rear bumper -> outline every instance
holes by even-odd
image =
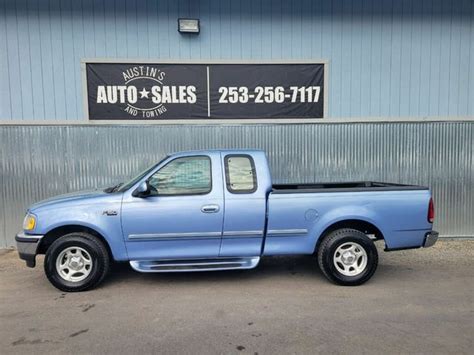
[[[15,237],[15,239],[20,259],[25,260],[27,267],[35,267],[36,263],[36,257],[39,244],[43,235],[30,235],[20,232]]]
[[[394,248],[385,248],[385,251],[389,252],[392,251],[397,251],[404,250],[421,248],[421,247],[425,248],[430,247],[434,245],[438,239],[439,233],[435,231],[431,231],[424,234],[424,238],[421,234],[417,245],[406,246]],[[422,239],[422,245],[418,244]]]
[[[428,232],[425,236],[423,246],[425,248],[433,246],[437,241],[438,239],[439,233],[435,231],[430,231],[432,232]]]

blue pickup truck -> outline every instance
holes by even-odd
[[[323,183],[307,184],[273,184],[265,152],[256,150],[213,150],[183,152],[168,156],[129,181],[107,189],[63,195],[34,204],[28,210],[24,220],[23,231],[16,236],[19,255],[29,267],[35,267],[36,254],[45,254],[44,267],[47,277],[54,286],[63,291],[81,291],[93,288],[103,280],[107,273],[111,262],[129,262],[133,269],[140,272],[169,272],[244,269],[255,268],[263,256],[314,254],[321,270],[329,280],[342,285],[359,285],[371,278],[377,268],[378,256],[374,241],[383,240],[387,251],[432,246],[436,241],[439,233],[432,231],[434,209],[430,191],[427,187],[375,182]]]

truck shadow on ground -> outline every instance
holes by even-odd
[[[293,256],[291,257],[268,257],[263,259],[255,269],[245,270],[212,271],[200,272],[144,273],[140,273],[133,270],[128,263],[118,263],[114,264],[109,275],[105,281],[103,287],[109,287],[115,284],[126,283],[131,283],[140,284],[152,282],[154,284],[181,283],[185,284],[190,283],[233,283],[241,281],[257,281],[270,280],[276,278],[288,277],[295,278],[302,280],[308,279],[312,282],[329,283],[318,267],[316,258],[312,256]],[[375,277],[379,280],[395,279],[403,281],[415,272],[423,272],[424,268],[422,264],[415,270],[411,267],[390,263],[379,265]]]
[[[104,284],[105,287],[118,282],[129,281],[136,279],[157,282],[182,282],[184,283],[195,282],[199,283],[208,281],[213,282],[217,281],[222,282],[234,282],[237,280],[253,280],[276,277],[284,275],[288,275],[296,277],[309,277],[318,280],[326,280],[317,266],[316,258],[309,256],[296,256],[294,257],[270,257],[263,259],[255,269],[243,270],[214,271],[196,272],[147,273],[140,273],[133,270],[128,263],[116,263],[112,266],[111,271]]]

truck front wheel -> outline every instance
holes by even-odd
[[[47,250],[44,263],[44,267],[46,275],[50,282],[57,288],[63,291],[70,292],[84,291],[92,288],[96,286],[103,280],[107,273],[109,268],[109,255],[107,250],[103,244],[98,238],[86,233],[77,232],[65,235],[56,240]]]
[[[330,280],[340,285],[353,286],[362,284],[372,277],[378,265],[378,255],[376,247],[372,240],[363,233],[354,229],[344,228],[332,232],[324,238],[317,252],[317,257],[319,266],[324,275]]]

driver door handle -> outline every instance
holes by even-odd
[[[211,204],[207,205],[203,205],[201,208],[201,212],[206,213],[215,213],[219,211],[220,209],[219,205],[214,204]]]

